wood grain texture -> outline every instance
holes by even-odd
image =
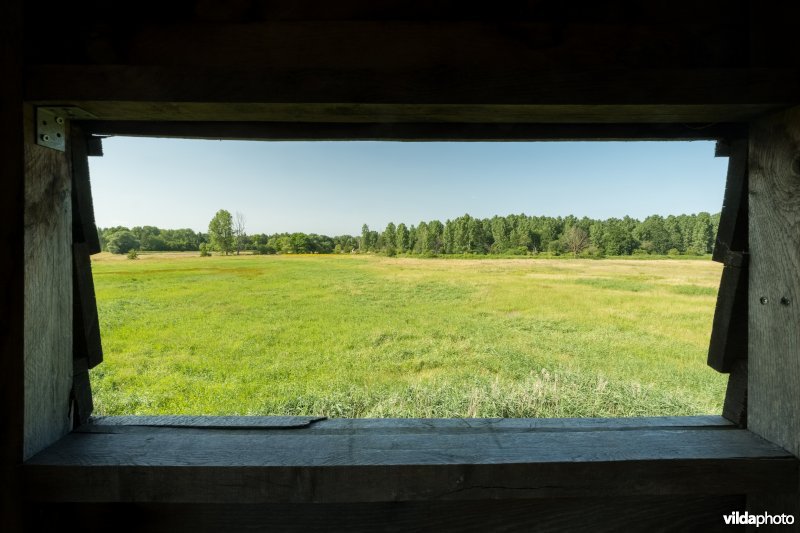
[[[0,407],[0,501],[0,531],[21,531],[23,519],[21,464],[23,457],[24,417],[24,294],[25,290],[24,279],[24,166],[22,84],[22,0],[7,0],[0,3],[0,76],[4,80],[0,84],[0,162],[0,239],[4,250],[0,257]]]
[[[747,252],[748,246],[748,214],[747,199],[748,195],[747,174],[747,159],[749,147],[749,141],[745,138],[729,141],[727,151],[729,159],[725,191],[718,229],[713,250],[712,259],[723,264],[729,252]]]
[[[25,303],[25,432],[24,457],[29,457],[58,439],[70,430],[70,395],[73,371],[72,354],[72,219],[70,195],[71,181],[68,157],[65,153],[38,146],[34,142],[34,122],[32,108],[27,105],[25,116]]]
[[[402,425],[355,429],[332,421],[319,421],[304,429],[207,429],[133,426],[106,426],[104,432],[84,431],[71,434],[25,463],[26,495],[33,500],[98,502],[105,501],[155,502],[299,503],[506,499],[636,494],[740,494],[769,487],[774,492],[795,490],[798,461],[782,449],[730,424],[705,427],[674,426],[565,429],[561,427],[528,429],[491,424],[465,429],[427,419],[423,428]]]
[[[33,507],[37,531],[55,531],[66,521],[78,522],[85,532],[105,532],[111,529],[120,533],[146,531],[156,533],[255,532],[270,531],[293,532],[325,531],[338,532],[413,531],[483,533],[489,531],[511,532],[515,531],[560,532],[584,531],[601,532],[634,531],[699,531],[708,532],[738,531],[736,527],[724,525],[722,516],[735,510],[745,511],[744,496],[690,496],[590,498],[580,499],[570,498],[527,500],[497,500],[409,502],[358,504],[265,504],[249,505],[185,504],[39,504]]]
[[[602,124],[460,123],[422,123],[404,122],[382,123],[260,122],[195,122],[94,121],[83,124],[85,128],[97,134],[189,138],[283,140],[390,140],[413,141],[493,141],[512,140],[517,141],[562,140],[712,140],[742,133],[743,127],[739,124]],[[435,116],[423,116],[424,120],[431,120]]]
[[[90,246],[84,242],[78,242],[72,245],[73,275],[73,350],[74,358],[86,360],[90,369],[101,363],[103,359],[103,353],[100,329],[90,257]]]
[[[707,364],[719,372],[729,373],[735,361],[747,360],[748,337],[748,256],[741,252],[727,252],[725,259],[725,265],[722,272],[713,321],[708,353]]]
[[[78,243],[85,243],[89,254],[95,254],[101,251],[95,220],[88,163],[89,149],[86,132],[79,126],[71,124],[70,145],[72,181],[73,227],[73,242]]]
[[[800,456],[800,326],[800,188],[800,109],[796,109],[755,122],[751,127],[750,148],[750,286],[748,390],[748,427],[754,432]]]

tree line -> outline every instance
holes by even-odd
[[[700,255],[711,252],[719,221],[719,214],[701,213],[688,215],[650,216],[641,221],[630,217],[603,219],[579,218],[572,216],[560,217],[513,215],[479,219],[467,214],[444,222],[436,220],[410,225],[389,223],[382,231],[374,231],[364,224],[358,244],[358,251],[381,252],[389,254],[408,253],[425,255],[460,254],[499,254],[522,255],[545,253],[552,255],[612,256],[642,254],[677,255],[683,254]]]
[[[719,214],[701,213],[686,215],[652,216],[639,220],[630,217],[601,219],[590,218],[513,215],[476,218],[466,214],[456,219],[423,221],[415,225],[389,223],[381,231],[371,230],[366,223],[362,226],[360,235],[331,236],[308,233],[246,234],[244,216],[220,209],[210,222],[208,234],[188,229],[162,229],[152,226],[102,228],[98,230],[103,249],[113,253],[126,253],[130,250],[147,251],[200,251],[203,256],[214,252],[228,254],[246,251],[259,254],[293,253],[380,253],[388,255],[405,254],[428,256],[459,254],[481,254],[525,255],[540,254],[594,257],[642,254],[675,255],[701,255],[711,252],[719,221]]]

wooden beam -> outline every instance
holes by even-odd
[[[101,363],[103,359],[103,354],[96,300],[91,265],[89,246],[82,241],[73,245],[72,249],[73,269],[73,353],[75,359],[86,359],[89,369]]]
[[[84,432],[108,432],[113,425],[115,431],[124,431],[124,428],[153,427],[175,427],[211,429],[253,429],[257,428],[276,429],[293,429],[309,427],[312,423],[326,419],[322,417],[294,416],[271,416],[267,417],[243,416],[134,416],[108,416],[94,417],[91,424],[80,430]]]
[[[605,498],[599,495],[593,498],[575,498],[371,503],[301,504],[70,504],[40,504],[32,506],[34,531],[57,531],[67,519],[81,525],[81,531],[104,533],[110,529],[159,533],[209,533],[223,531],[227,533],[337,531],[353,533],[383,531],[425,531],[471,533],[483,533],[489,531],[528,531],[545,532],[586,531],[609,533],[620,531],[724,531],[722,516],[735,511],[745,512],[744,496],[667,495]]]
[[[88,422],[93,411],[93,401],[90,382],[88,361],[84,358],[75,358],[73,361],[73,383],[71,395],[73,410],[73,428],[76,428]]]
[[[215,139],[280,140],[373,140],[396,141],[499,141],[618,140],[712,140],[741,134],[745,130],[741,124],[609,124],[506,123],[312,123],[290,122],[196,122],[92,121],[83,123],[85,129],[99,135],[115,135]]]
[[[22,18],[23,2],[19,0],[0,1],[0,75],[4,81],[0,85],[0,176],[0,239],[3,244],[3,252],[0,256],[0,410],[0,480],[0,531],[19,531],[23,530],[24,508],[21,496],[22,483],[21,468],[23,457],[25,380],[24,277],[24,207],[25,203],[22,71]]]
[[[300,429],[203,429],[164,427],[108,426],[106,432],[88,431],[74,432],[25,463],[26,497],[36,501],[219,503],[311,503],[497,499],[684,494],[740,494],[768,489],[777,492],[795,490],[798,480],[798,460],[782,449],[743,430],[720,427],[655,426],[646,423],[641,427],[582,424],[572,427],[562,419],[555,427],[531,428],[509,427],[492,420],[470,425],[428,419],[416,427],[403,420],[385,422],[369,429],[350,422],[320,421]]]
[[[36,39],[29,44],[28,63],[91,63],[167,65],[269,66],[279,68],[372,68],[389,65],[393,68],[433,68],[443,65],[518,68],[546,68],[555,65],[578,67],[596,66],[605,68],[743,66],[748,64],[747,20],[742,17],[737,25],[689,22],[666,24],[661,19],[642,22],[576,20],[568,15],[565,20],[536,21],[508,20],[502,22],[482,20],[392,20],[286,21],[198,22],[187,20],[133,23],[127,20],[123,31],[119,18],[101,22],[107,27],[91,27],[91,19],[82,21],[87,32],[79,38],[67,31],[73,27],[60,21],[64,28],[53,28],[52,38],[76,44],[71,50],[66,46],[54,51]]]
[[[70,431],[70,395],[73,371],[72,320],[72,249],[71,176],[67,154],[35,144],[35,121],[32,106],[25,106],[25,230],[24,234],[25,296],[24,318],[25,330],[25,431],[24,456],[29,457]]]
[[[299,121],[322,122],[371,122],[420,121],[440,121],[475,122],[620,122],[683,123],[738,122],[800,102],[800,71],[796,69],[759,69],[737,68],[707,69],[509,69],[440,67],[428,69],[285,69],[188,66],[54,65],[27,67],[25,100],[43,104],[75,105],[103,120],[188,120],[269,121]]]
[[[95,254],[101,251],[95,220],[88,163],[89,149],[87,134],[80,126],[72,124],[69,142],[70,146],[72,181],[73,225],[73,241],[77,243],[85,243],[89,254]]]
[[[140,427],[161,427],[228,428],[249,429],[262,428],[271,429],[310,428],[317,434],[322,432],[348,434],[361,431],[376,431],[380,433],[417,433],[434,430],[449,433],[493,429],[505,431],[527,432],[535,430],[562,431],[590,430],[595,431],[651,428],[656,429],[732,429],[734,424],[718,415],[616,418],[439,418],[435,419],[393,418],[335,418],[291,416],[197,416],[163,415],[159,416],[105,416],[93,417],[91,424],[81,428],[80,432],[119,432]]]
[[[796,108],[755,122],[751,126],[749,159],[750,205],[750,274],[748,410],[748,426],[753,432],[800,456],[800,326],[800,191],[800,109]]]
[[[721,263],[725,262],[729,252],[747,252],[748,242],[747,166],[748,142],[746,138],[726,142],[729,160],[725,191],[719,226],[713,251],[712,259]]]
[[[722,274],[718,293],[709,346],[707,364],[719,372],[729,373],[735,361],[747,360],[748,348],[748,269],[747,264],[748,256],[741,252],[728,252]]]
[[[747,364],[747,360],[743,359],[734,362],[731,367],[723,407],[723,417],[742,428],[747,428],[747,383],[748,379]]]

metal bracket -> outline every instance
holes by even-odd
[[[36,119],[37,123],[36,132],[36,143],[41,146],[64,152],[66,148],[66,125],[68,120],[73,119],[89,119],[96,118],[91,114],[77,107],[67,106],[54,107],[50,106],[36,108]]]

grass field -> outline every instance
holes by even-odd
[[[92,261],[106,361],[91,372],[96,414],[281,414],[362,417],[474,417],[687,415],[720,412],[726,380],[704,364],[721,267],[707,260],[634,260],[424,259],[359,256],[244,256],[199,258],[196,254],[152,254],[135,261],[102,253]]]

